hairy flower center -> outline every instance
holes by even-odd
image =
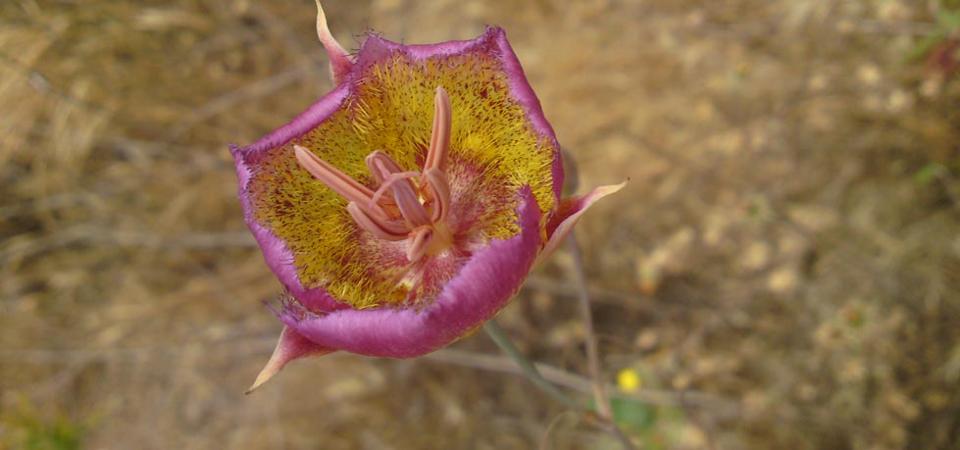
[[[403,171],[398,164],[383,151],[377,150],[368,155],[365,162],[378,187],[375,192],[346,175],[302,146],[294,145],[296,158],[300,165],[317,179],[349,201],[346,209],[358,226],[380,239],[407,242],[407,257],[410,262],[416,262],[425,255],[439,252],[452,244],[452,237],[446,222],[450,206],[450,187],[444,168],[450,145],[452,116],[449,97],[441,86],[436,91],[434,116],[430,141],[422,171]]]

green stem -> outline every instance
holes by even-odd
[[[483,327],[488,336],[497,344],[499,348],[515,362],[521,369],[526,377],[538,387],[555,399],[569,407],[579,411],[584,409],[582,405],[571,398],[562,392],[553,384],[544,378],[534,364],[520,352],[510,339],[505,332],[495,321],[491,319],[486,322]]]

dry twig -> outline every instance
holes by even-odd
[[[600,364],[596,336],[594,330],[588,290],[583,269],[582,255],[574,233],[571,233],[567,239],[573,259],[573,274],[578,286],[580,311],[584,322],[585,332],[585,340],[589,369],[592,382],[592,389],[598,414],[604,423],[605,428],[619,440],[625,449],[630,450],[636,448],[629,438],[616,423],[613,416],[610,400],[606,393],[606,385],[603,380],[602,370]]]

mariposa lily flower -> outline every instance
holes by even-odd
[[[340,350],[371,356],[408,358],[434,351],[471,332],[499,311],[514,295],[535,263],[553,250],[590,205],[623,185],[600,187],[581,197],[560,199],[563,174],[560,146],[501,28],[492,27],[476,39],[427,45],[402,45],[370,33],[355,56],[348,54],[331,35],[321,8],[317,20],[318,35],[329,56],[335,88],[290,122],[248,147],[231,147],[239,180],[239,193],[246,220],[270,266],[287,290],[279,317],[285,325],[274,353],[251,389],[259,386],[293,359]]]

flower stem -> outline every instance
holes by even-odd
[[[573,259],[573,274],[578,288],[580,312],[584,322],[586,350],[590,375],[593,386],[593,390],[597,411],[609,432],[619,440],[624,449],[631,450],[636,448],[629,438],[619,427],[614,419],[610,400],[607,395],[599,357],[596,335],[594,329],[590,301],[583,266],[582,252],[573,231],[567,238],[570,252]]]
[[[520,351],[513,343],[502,328],[494,321],[494,320],[490,319],[483,326],[484,330],[503,352],[512,359],[523,372],[526,377],[538,387],[553,398],[569,407],[579,411],[584,410],[584,406],[562,392],[553,384],[544,378],[532,362],[527,358]]]

